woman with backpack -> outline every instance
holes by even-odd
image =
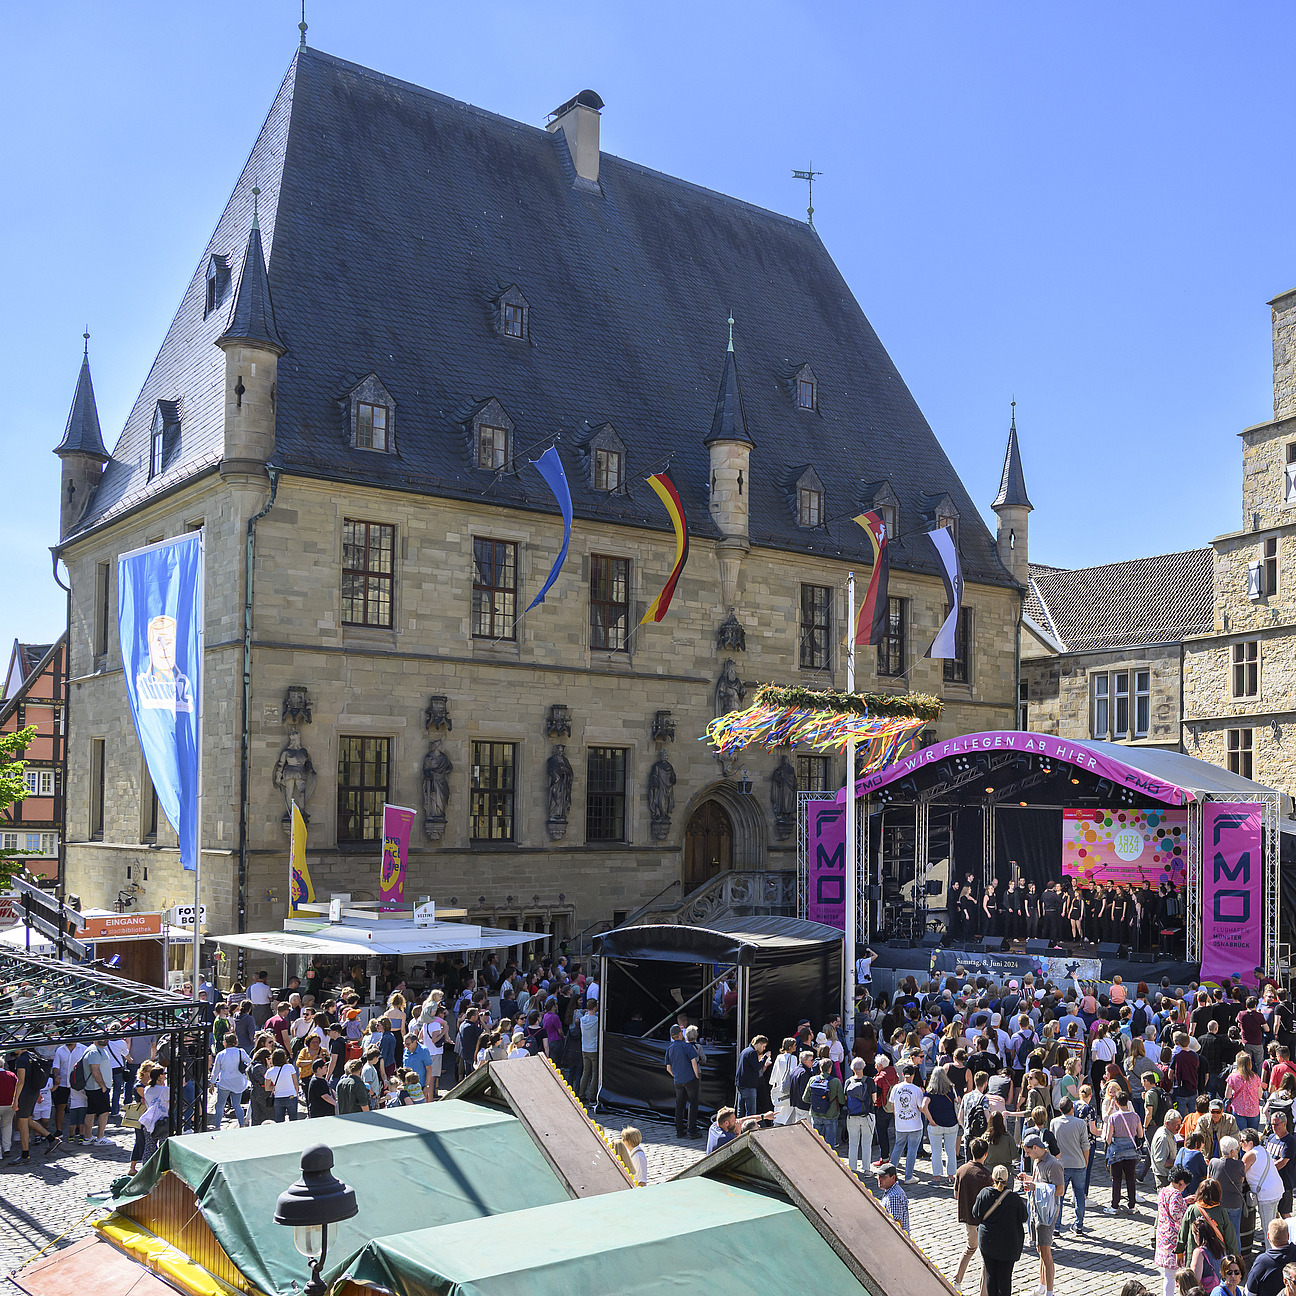
[[[877,1086],[867,1073],[867,1064],[863,1058],[854,1058],[851,1063],[852,1075],[845,1087],[845,1107],[847,1131],[848,1167],[858,1178],[863,1179],[870,1171],[876,1119]],[[792,1056],[795,1065],[795,1055],[784,1052],[779,1057]],[[784,1046],[794,1044],[794,1040],[784,1040]],[[776,1116],[775,1124],[787,1123]],[[771,1088],[773,1092],[775,1077],[771,1074]]]

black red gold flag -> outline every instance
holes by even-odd
[[[888,537],[885,520],[876,512],[869,511],[855,517],[854,521],[867,531],[873,550],[873,571],[867,590],[858,610],[854,641],[855,645],[877,645],[884,639],[887,630],[889,569]]]
[[[672,521],[676,540],[676,560],[672,571],[665,585],[648,609],[640,624],[661,621],[667,613],[679,578],[687,561],[689,549],[689,540],[687,524],[679,495],[669,475],[663,472],[648,477],[648,483],[662,500]]]

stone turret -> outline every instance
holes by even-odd
[[[710,454],[710,514],[722,534],[717,546],[724,606],[732,607],[736,605],[738,579],[742,558],[749,550],[750,453],[755,446],[747,432],[739,388],[732,334],[733,320],[729,318],[730,335],[710,432],[704,442]]]
[[[997,515],[997,550],[1001,563],[1022,586],[1029,585],[1028,534],[1028,517],[1033,508],[1026,491],[1015,422],[1015,401],[1012,401],[1013,410],[1000,488],[992,506]]]
[[[54,452],[61,459],[60,540],[68,535],[81,515],[101,477],[104,466],[110,458],[103,443],[88,359],[88,333],[86,333],[83,360],[72,405],[63,437]]]
[[[226,329],[216,343],[226,353],[224,454],[220,469],[222,475],[262,475],[275,447],[275,393],[278,359],[287,349],[277,333],[255,202],[259,190],[254,188],[254,215],[237,290]]]

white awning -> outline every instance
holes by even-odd
[[[336,925],[326,926],[313,933],[274,931],[224,935],[207,937],[217,943],[279,955],[299,954],[329,956],[432,955],[505,948],[545,939],[542,933],[522,932],[484,927],[466,927],[463,936],[456,937],[451,930],[456,924],[444,924],[433,928],[393,933],[385,939],[366,939],[364,933]]]

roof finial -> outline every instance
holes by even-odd
[[[733,334],[734,318],[731,314],[727,321],[729,330],[728,345],[727,350],[732,353],[734,349],[733,340]]]
[[[90,336],[87,324],[86,330],[83,334],[84,344],[84,354],[88,359],[88,341]]]
[[[253,185],[252,193],[254,200],[254,210],[252,224],[253,229],[259,230],[259,198],[260,190],[258,185]]]
[[[1011,401],[1011,411],[1012,409],[1010,431],[1014,432],[1016,431],[1015,424],[1015,408],[1016,404],[1015,394]]]
[[[792,175],[796,178],[806,180],[808,184],[808,204],[807,212],[808,224],[813,228],[813,216],[814,212],[813,203],[813,180],[824,173],[813,170],[813,164],[811,160],[809,169],[803,170],[793,170]]]
[[[300,39],[299,50],[303,51],[307,48],[306,41],[307,24],[305,18],[305,0],[301,1],[301,21],[299,25]]]

